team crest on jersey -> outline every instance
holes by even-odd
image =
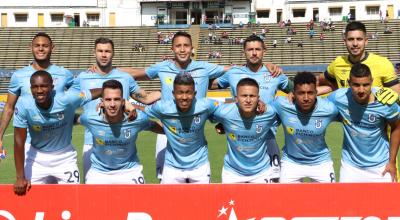
[[[322,127],[322,119],[316,119],[315,122],[315,128],[317,128],[317,129]]]
[[[266,82],[270,82],[272,78],[272,76],[270,75],[264,74],[264,78]]]
[[[372,123],[376,121],[376,115],[374,114],[369,114],[368,117],[368,121]]]
[[[288,133],[288,134],[293,135],[295,133],[295,129],[291,127],[287,127],[286,129]]]
[[[64,118],[64,113],[62,112],[58,113],[57,112],[57,116],[58,120],[63,120]]]
[[[126,129],[122,132],[124,132],[124,136],[127,140],[131,135],[131,130],[130,129]]]
[[[263,129],[263,126],[261,125],[256,125],[256,133],[261,133]]]
[[[95,138],[96,143],[99,145],[104,145],[105,144],[104,140],[103,140],[99,138]]]
[[[236,140],[236,135],[232,133],[229,133],[229,138],[234,141]]]
[[[32,125],[32,129],[37,132],[40,132],[42,129],[40,125]]]
[[[201,120],[200,116],[195,116],[193,120],[195,123],[195,124],[199,124],[201,121]]]

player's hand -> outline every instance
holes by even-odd
[[[0,162],[5,159],[7,155],[7,151],[4,149],[2,145],[0,147]]]
[[[266,63],[265,65],[269,71],[271,73],[272,77],[278,77],[281,73],[282,75],[283,71],[282,68],[277,65],[276,65],[272,63]]]
[[[30,190],[31,186],[31,185],[30,181],[28,181],[23,177],[21,178],[17,178],[17,179],[14,185],[14,193],[17,195],[21,196],[26,194],[26,192]]]
[[[289,92],[287,95],[287,100],[290,102],[288,103],[293,103],[294,101],[294,96],[293,92]]]
[[[263,101],[259,100],[257,104],[257,108],[256,111],[257,115],[260,115],[265,113],[266,109],[266,105]]]
[[[100,112],[100,109],[101,111],[104,107],[104,103],[103,102],[99,102],[96,107],[96,112]]]
[[[97,72],[98,70],[98,69],[97,65],[94,64],[88,68],[87,71],[93,73]]]
[[[391,176],[392,182],[397,182],[397,172],[396,163],[393,163],[389,162],[385,167],[384,171],[382,172],[382,176],[383,176],[387,173],[389,173]]]
[[[225,134],[225,131],[222,124],[220,123],[218,123],[215,127],[215,129],[218,135],[219,134]]]
[[[125,101],[124,109],[125,113],[128,113],[128,120],[131,121],[135,120],[137,117],[137,113],[136,109],[133,104],[126,100]]]
[[[389,104],[389,105],[393,104],[400,99],[398,93],[390,88],[385,87],[381,87],[375,94],[375,98],[376,96],[377,100],[383,104]]]

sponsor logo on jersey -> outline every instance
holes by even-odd
[[[232,133],[229,133],[229,138],[234,141],[236,140],[236,135]]]
[[[173,83],[173,79],[170,77],[166,77],[165,82],[167,85],[172,85]]]
[[[63,120],[64,118],[64,113],[62,112],[58,113],[57,112],[57,116],[58,120]]]
[[[293,135],[295,133],[295,129],[291,127],[287,127],[286,129],[288,133],[288,134]]]
[[[103,140],[99,138],[95,138],[96,143],[99,145],[104,145],[105,144],[104,140]]]
[[[43,128],[39,125],[32,125],[32,129],[37,132],[40,132],[42,129]]]
[[[177,132],[177,128],[173,126],[169,126],[168,129],[172,132],[176,134]]]

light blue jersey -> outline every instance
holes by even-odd
[[[31,139],[31,146],[45,152],[52,152],[57,151],[71,145],[72,133],[75,111],[80,105],[85,103],[91,99],[90,93],[86,94],[83,92],[69,91],[65,92],[55,92],[53,89],[52,98],[52,104],[49,109],[42,109],[36,105],[33,96],[22,96],[17,103],[14,113],[14,118],[13,127],[28,128]]]
[[[118,70],[118,69],[114,68],[110,73],[104,75],[99,73],[85,72],[80,73],[74,81],[72,88],[78,91],[87,91],[94,88],[101,88],[104,82],[112,79],[117,80],[122,83],[123,89],[123,98],[128,100],[132,93],[136,93],[140,91],[140,87],[134,79],[127,73]],[[85,139],[84,144],[93,144],[93,139],[91,133],[85,128]],[[101,101],[98,99],[90,102],[83,106],[83,110],[92,109]]]
[[[173,100],[174,98],[172,94],[173,88],[173,83],[176,75],[180,74],[185,72],[190,74],[194,80],[195,84],[196,92],[196,98],[198,99],[206,97],[207,92],[209,83],[209,79],[217,78],[221,76],[224,72],[224,67],[206,62],[202,61],[196,61],[192,60],[186,69],[181,69],[176,66],[174,62],[170,61],[165,61],[152,65],[146,69],[146,74],[150,79],[159,78],[161,83],[161,100]]]
[[[276,109],[284,129],[285,143],[283,150],[282,160],[284,160],[299,164],[312,165],[317,165],[331,160],[330,152],[325,141],[325,133],[328,126],[332,121],[337,120],[338,114],[338,110],[333,103],[326,99],[317,97],[316,105],[313,111],[307,114],[303,114],[297,109],[295,104],[288,101],[286,97],[277,97],[273,103]]]
[[[337,90],[327,97],[338,107],[343,124],[344,134],[342,160],[357,167],[362,168],[379,167],[385,165],[389,159],[389,145],[387,133],[385,127],[388,121],[392,121],[399,120],[399,106],[396,104],[390,105],[384,105],[376,100],[373,102],[366,105],[358,104],[353,98],[351,88],[343,88]],[[377,89],[373,88],[372,92],[375,93]]]
[[[204,135],[204,128],[206,121],[220,103],[216,101],[204,98],[202,99],[193,99],[192,108],[187,112],[183,113],[178,110],[174,101],[172,100],[161,100],[152,105],[145,108],[145,112],[151,117],[160,119],[163,125],[163,129],[167,137],[168,141],[165,156],[165,165],[181,169],[194,169],[208,162],[207,142]]]
[[[258,115],[253,118],[249,119],[242,118],[236,103],[220,105],[213,114],[212,120],[222,123],[227,137],[227,141],[228,151],[224,158],[224,168],[240,175],[247,176],[255,175],[270,168],[270,159],[267,153],[267,144],[268,136],[266,131],[268,131],[277,119],[276,115],[276,111],[272,106],[268,105],[265,113],[261,115]]]
[[[37,71],[30,65],[18,70],[12,74],[8,91],[10,93],[17,96],[23,96],[28,94],[31,95],[30,84],[30,78],[33,73]],[[68,70],[56,65],[52,64],[44,71],[49,72],[52,77],[53,81],[54,89],[57,92],[64,92],[65,88],[69,88],[73,82],[73,77],[72,73]]]
[[[133,121],[129,121],[125,118],[122,122],[113,124],[108,123],[105,119],[103,114],[97,112],[95,108],[87,109],[84,114],[81,115],[80,120],[81,124],[85,126],[90,131],[93,136],[93,152],[91,155],[92,168],[104,172],[123,169],[129,169],[139,164],[139,160],[137,154],[136,141],[139,131],[146,130],[153,126],[153,122],[149,120],[148,116],[141,111],[137,111],[137,118]]]

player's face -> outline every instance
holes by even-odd
[[[248,65],[258,65],[262,64],[262,61],[265,51],[261,42],[257,41],[250,41],[252,42],[247,42],[244,49],[244,54]]]
[[[349,80],[349,84],[352,91],[352,93],[354,100],[358,103],[363,104],[367,104],[369,101],[370,96],[371,92],[372,82],[372,77],[355,77],[351,76]]]
[[[188,38],[184,36],[179,36],[175,38],[172,46],[172,50],[174,54],[175,58],[175,61],[179,63],[185,63],[189,62],[193,48],[189,38]]]
[[[54,87],[51,81],[51,80],[46,77],[40,76],[36,76],[38,77],[34,77],[31,81],[31,91],[32,95],[35,100],[36,104],[43,105],[51,103],[51,93]]]
[[[103,92],[103,101],[105,113],[108,117],[115,117],[119,116],[124,113],[123,112],[124,100],[122,97],[122,93],[120,89],[116,89],[106,88]]]
[[[244,113],[250,114],[255,112],[256,110],[259,99],[259,91],[256,86],[247,85],[243,85],[243,86],[238,87],[236,99],[237,104],[238,103],[240,111]]]
[[[49,61],[51,56],[52,51],[54,47],[53,45],[48,38],[41,36],[39,36],[34,39],[31,44],[31,49],[34,59],[38,62],[45,61]]]
[[[110,67],[112,65],[113,51],[112,46],[110,43],[102,44],[100,43],[96,45],[95,50],[96,64],[97,62],[98,67],[103,69],[104,68]]]
[[[366,35],[363,31],[357,30],[353,30],[355,31],[349,31],[345,37],[344,41],[347,49],[349,53],[352,57],[356,57],[360,58],[364,56],[365,50],[366,45],[368,44],[368,40]]]
[[[314,109],[317,97],[317,94],[316,85],[312,83],[313,84],[306,84],[296,85],[294,91],[294,100],[296,105],[300,110],[301,112],[306,113],[310,112]]]
[[[193,100],[196,94],[195,89],[194,91],[194,86],[190,85],[175,85],[174,88],[173,94],[178,108],[181,112],[185,112],[189,111],[192,105]]]

